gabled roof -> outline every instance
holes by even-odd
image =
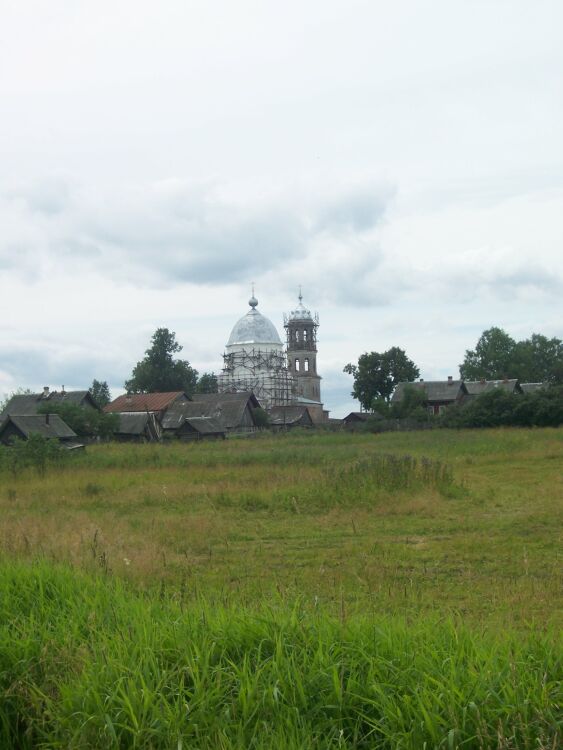
[[[520,386],[517,379],[504,379],[502,380],[491,380],[469,381],[464,381],[464,385],[467,390],[468,395],[472,396],[476,396],[493,390],[500,389],[511,393],[520,391]]]
[[[448,380],[444,381],[428,381],[406,382],[398,383],[392,397],[391,401],[396,402],[401,401],[403,397],[405,388],[409,386],[426,393],[426,400],[428,403],[439,402],[443,403],[456,401],[462,395],[467,393],[463,381],[459,380]]]
[[[346,416],[341,420],[344,422],[359,421],[363,422],[367,421],[370,416],[373,416],[368,412],[363,412],[353,411]]]
[[[126,412],[124,413],[118,413],[118,428],[115,432],[116,434],[129,435],[142,435],[145,431],[150,418],[150,414],[146,412]]]
[[[298,423],[312,426],[313,422],[309,412],[306,406],[292,405],[286,406],[278,406],[272,407],[267,411],[270,416],[271,424],[275,426],[290,425]]]
[[[143,412],[141,411],[157,412],[165,410],[177,401],[185,400],[189,400],[189,396],[184,391],[175,391],[173,392],[130,394],[125,394],[118,397],[104,407],[104,412]]]
[[[37,415],[40,408],[47,404],[52,403],[56,404],[67,403],[79,406],[83,406],[86,401],[94,408],[98,409],[97,405],[94,401],[89,391],[85,390],[79,391],[63,391],[59,392],[55,391],[47,393],[20,394],[14,395],[6,405],[0,416],[0,422],[6,415]]]
[[[11,422],[19,430],[24,437],[29,438],[31,434],[38,434],[45,438],[64,439],[77,438],[76,434],[57,414],[51,414],[47,415],[8,415],[4,420],[0,426],[0,435]]]
[[[201,434],[220,434],[224,435],[225,429],[221,422],[217,419],[212,417],[193,417],[185,419],[185,423]]]
[[[542,389],[546,387],[546,384],[542,383],[521,383],[520,386],[524,393],[528,393],[535,392]]]
[[[119,419],[118,428],[115,432],[116,436],[121,437],[128,436],[132,437],[145,438],[151,441],[157,441],[161,439],[162,433],[159,423],[154,413],[145,411],[143,412],[132,412],[116,413]]]
[[[194,401],[176,404],[167,411],[162,420],[163,429],[176,429],[182,425],[185,420],[197,417],[212,417],[218,419],[225,429],[234,429],[241,424],[245,410],[248,406],[251,410],[258,407],[259,403],[252,392],[238,392],[236,393],[204,394],[193,394]]]

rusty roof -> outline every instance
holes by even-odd
[[[185,392],[181,391],[175,391],[173,392],[153,393],[131,394],[125,394],[116,398],[116,399],[104,407],[104,412],[144,412],[142,411],[157,412],[167,409],[172,404],[184,400],[188,402],[189,398]]]

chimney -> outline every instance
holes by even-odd
[[[450,386],[453,382],[453,376],[449,375],[451,376],[448,376],[448,383]]]
[[[43,393],[42,397],[44,398],[48,398],[49,396],[50,390],[49,386],[44,386],[43,389]]]
[[[126,404],[130,405],[132,402],[132,398],[131,394],[128,393],[126,396]]]
[[[64,383],[61,387],[61,395],[65,395],[65,388]]]

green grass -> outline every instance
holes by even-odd
[[[556,683],[561,677],[561,544],[563,481],[563,430],[502,430],[361,435],[310,433],[192,445],[99,445],[40,476],[32,470],[0,476],[0,728],[0,747],[237,747],[526,748],[542,750],[560,745]]]
[[[552,632],[494,634],[467,628],[459,618],[404,619],[373,616],[334,619],[321,611],[316,613],[281,598],[253,607],[211,606],[203,599],[188,605],[179,598],[149,597],[131,593],[117,582],[42,563],[33,565],[5,563],[0,580],[0,740],[3,747],[81,748],[102,747],[139,748],[437,748],[557,748],[561,735],[559,707],[561,668]]]

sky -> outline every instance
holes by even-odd
[[[337,417],[359,407],[351,397],[352,379],[341,370],[365,352],[403,347],[427,380],[458,376],[458,366],[485,329],[498,325],[519,340],[535,332],[563,338],[563,4],[558,0],[386,0],[237,0],[111,0],[2,0],[0,7],[0,396],[19,388],[88,388],[94,378],[107,381],[116,397],[159,326],[173,330],[187,360],[201,372],[219,371],[230,329],[247,310],[252,281],[262,311],[283,335],[283,313],[295,306],[301,284],[305,304],[320,316],[318,364],[325,406]]]

